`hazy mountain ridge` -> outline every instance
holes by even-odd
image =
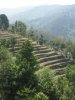
[[[33,26],[36,29],[43,32],[48,32],[49,34],[49,32],[55,35],[62,36],[66,37],[65,36],[72,38],[70,37],[74,38],[75,34],[74,35],[75,31],[75,5],[64,5],[62,6],[58,5],[54,5],[52,6],[44,6],[32,7],[28,9],[24,8],[25,7],[21,8],[20,8],[11,13],[10,12],[9,10],[7,13],[7,14],[9,18],[10,22],[15,22],[16,20],[20,20],[24,22],[29,26]]]

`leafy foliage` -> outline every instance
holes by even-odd
[[[26,32],[26,26],[23,22],[19,21],[16,21],[15,24],[15,31],[20,33],[21,35],[25,36]]]
[[[48,68],[44,68],[42,69],[38,71],[37,71],[36,75],[37,74],[38,81],[38,85],[41,91],[43,91],[43,93],[44,93],[48,96],[49,100],[51,99],[52,100],[57,100],[56,93],[54,86],[54,82],[53,84],[54,80],[54,76],[55,76],[53,71]]]
[[[11,96],[11,100],[14,100],[12,98],[15,98],[13,96],[15,95],[13,91],[15,91],[15,87],[16,83],[15,84],[16,73],[16,69],[15,64],[13,60],[11,55],[8,50],[3,47],[1,47],[0,50],[0,93],[3,100],[9,100],[9,99]]]
[[[34,100],[48,100],[48,98],[44,93],[40,92],[36,94],[34,98]]]
[[[19,67],[18,71],[19,75],[19,79],[22,79],[20,81],[23,85],[23,83],[27,85],[31,84],[30,83],[30,81],[32,85],[33,84],[32,79],[34,79],[33,76],[34,78],[34,74],[36,66],[36,61],[35,57],[34,57],[32,52],[33,50],[33,48],[30,42],[28,41],[26,41],[23,45],[21,50],[20,50],[18,55],[17,56],[17,63]],[[30,79],[29,80],[29,78],[30,78]],[[23,82],[22,83],[22,81],[23,81]]]
[[[3,47],[0,48],[0,80],[1,78],[0,86],[1,90],[0,95],[1,93],[2,98],[6,98],[3,100],[9,100],[11,97],[11,100],[15,100],[15,97],[18,98],[22,95],[21,94],[23,94],[23,91],[25,92],[25,90],[28,96],[26,98],[28,99],[26,100],[28,100],[29,96],[28,93],[31,94],[32,94],[33,90],[37,87],[37,82],[35,74],[34,76],[36,61],[35,57],[34,57],[32,52],[33,50],[33,48],[29,41],[28,41],[24,43],[22,47],[22,48],[18,54],[16,58],[16,62],[15,61],[12,56],[9,52],[8,50]],[[17,94],[17,92],[20,93],[22,93],[20,94]],[[24,97],[24,94],[23,97],[20,98],[22,99]],[[27,91],[28,88],[28,91],[31,91],[29,92],[27,92]],[[17,61],[18,61],[20,62],[17,63]],[[26,97],[26,93],[25,95]]]
[[[75,74],[75,65],[68,65],[65,71],[66,75],[66,76],[71,83],[72,81],[72,84],[75,84],[75,76],[74,78]]]

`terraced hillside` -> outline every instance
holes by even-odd
[[[63,74],[63,71],[66,65],[70,63],[72,63],[72,62],[69,58],[65,58],[63,54],[60,53],[62,52],[58,52],[54,50],[51,48],[49,48],[43,45],[39,45],[36,41],[34,41],[31,39],[28,40],[31,41],[32,44],[34,48],[33,54],[34,52],[34,54],[37,58],[38,63],[39,67],[40,68],[47,67],[52,68],[55,72],[57,74]],[[0,39],[8,39],[12,36],[16,37],[17,42],[14,48],[14,51],[15,53],[20,49],[23,42],[29,38],[26,38],[20,35],[10,33],[6,32],[0,32]],[[9,49],[12,50],[11,46]]]

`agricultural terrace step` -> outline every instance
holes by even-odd
[[[8,36],[10,37],[0,37],[0,39],[9,39],[10,40],[12,36]],[[18,39],[16,38],[15,36],[16,40]]]
[[[64,68],[69,64],[70,64],[72,63],[68,60],[69,61],[57,63],[45,66],[41,66],[38,68],[47,67],[53,69]]]
[[[0,35],[11,35],[8,33],[0,33]]]
[[[33,48],[36,50],[38,49],[36,48],[42,48],[42,46],[37,44],[32,46],[34,47]]]
[[[9,38],[11,37],[5,37],[7,38],[3,37],[0,37],[0,40],[6,39],[7,40],[11,39]]]
[[[22,46],[22,44],[26,41],[22,42],[21,42],[17,40],[16,44],[14,45],[18,46]]]
[[[34,51],[35,54],[40,53],[47,53],[51,51],[51,49],[48,49],[48,48],[44,50],[38,50]]]
[[[18,41],[22,41],[29,40],[27,38],[17,38]]]
[[[0,35],[10,35],[17,36],[15,35],[20,36],[23,37],[21,35],[13,33],[5,32],[0,32]]]
[[[30,40],[29,39],[24,37],[21,37],[17,39],[20,41],[27,40],[31,41],[34,41],[30,39]]]
[[[21,45],[24,43],[20,43],[18,40],[17,43],[16,42],[15,47],[23,46]]]
[[[43,63],[42,62],[50,61],[51,60],[64,58],[63,56],[59,55],[55,55],[51,56],[42,58],[40,58],[36,61]]]
[[[52,69],[56,69],[61,68],[67,67],[65,66],[69,63],[67,62],[59,62],[61,63],[56,63],[51,65],[45,66],[50,68]]]
[[[9,37],[13,35],[9,35],[5,34],[6,35],[0,35],[0,37]]]
[[[56,55],[58,54],[54,51],[50,51],[52,52],[41,53],[37,54],[34,54],[38,59],[41,58],[47,57],[55,55]]]
[[[49,49],[47,47],[43,46],[38,46],[40,47],[35,47],[34,50],[42,50]]]
[[[33,46],[37,45],[37,42],[32,40],[29,40]]]
[[[59,63],[67,61],[69,59],[55,59],[57,60],[48,61],[41,63],[40,66],[47,66],[57,63]]]
[[[27,40],[29,39],[25,38],[20,38],[22,39],[17,39],[17,41],[20,41],[22,43],[26,41]],[[29,40],[30,41],[32,45],[37,45],[37,43],[35,41]]]
[[[55,80],[56,79],[60,77],[65,77],[65,73],[61,74],[59,74],[55,76]],[[65,70],[64,68],[63,70]]]
[[[14,51],[18,50],[22,47],[14,47]],[[9,49],[11,52],[12,48],[13,47],[11,47],[7,49]]]
[[[65,68],[58,68],[60,69],[55,69],[54,71],[56,75],[60,75],[65,73],[64,72]]]
[[[0,32],[0,36],[12,36],[10,35],[14,36],[21,37],[20,35],[8,33],[6,34],[7,33],[3,33],[1,34]]]
[[[17,43],[14,45],[18,46],[20,46],[26,41],[22,42],[21,42],[17,40]],[[35,43],[33,42],[32,42],[33,44]]]
[[[65,67],[69,64],[71,63],[68,61],[64,62],[62,62],[53,64],[51,65],[46,66],[44,67],[48,67],[52,69],[64,68]]]
[[[8,38],[15,37],[16,39],[21,37],[14,35],[15,36],[11,35],[7,35],[1,36],[0,34],[0,38],[6,38],[4,39]]]
[[[41,47],[41,45],[37,44],[32,46],[35,48]]]
[[[14,46],[14,52],[17,53],[19,49],[20,49],[22,45],[18,45],[18,44]],[[12,47],[8,48],[11,50],[12,50]]]

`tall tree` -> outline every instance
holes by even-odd
[[[9,99],[14,100],[15,94],[15,89],[16,91],[15,87],[16,83],[15,84],[16,74],[16,69],[15,64],[13,60],[11,55],[7,49],[3,47],[1,47],[0,50],[0,90],[1,100],[11,100]]]
[[[54,76],[54,72],[48,68],[42,68],[44,69],[40,69],[39,72],[38,70],[36,74],[38,79],[38,85],[41,91],[43,91],[43,93],[45,93],[49,98],[49,100],[58,100],[56,96],[56,92],[53,86]]]
[[[9,26],[9,21],[6,15],[5,14],[1,14],[0,17],[0,29],[4,30],[8,30],[7,29]]]
[[[15,24],[15,31],[20,33],[21,35],[25,36],[26,32],[26,26],[23,22],[19,21],[16,21]]]
[[[33,92],[33,90],[37,85],[36,75],[34,74],[36,69],[36,65],[37,63],[35,58],[33,54],[33,48],[30,42],[27,40],[23,45],[17,56],[17,61],[16,61],[18,68],[18,83],[17,81],[19,89],[27,90],[23,88],[29,88],[29,92],[30,91],[32,90]],[[27,100],[29,99],[24,98]],[[26,90],[25,94],[27,92]]]

